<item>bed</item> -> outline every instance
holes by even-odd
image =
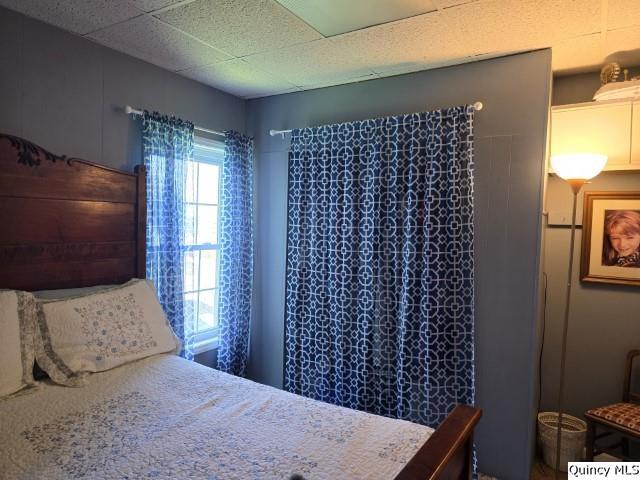
[[[436,431],[424,426],[337,407],[232,376],[168,354],[160,354],[89,376],[85,387],[76,388],[60,386],[45,380],[35,389],[0,400],[0,468],[5,478],[72,478],[113,479],[117,478],[204,479],[338,479],[467,479],[471,477],[472,435],[482,412],[470,406],[458,405]],[[133,277],[145,278],[145,170],[141,165],[131,174],[82,160],[53,154],[21,138],[0,134],[0,245],[0,288],[34,291],[122,283]]]

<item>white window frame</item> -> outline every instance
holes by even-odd
[[[218,243],[214,244],[203,244],[185,245],[185,252],[195,251],[213,250],[219,252],[216,256],[216,285],[215,290],[217,297],[213,302],[217,309],[219,305],[220,283],[220,225],[221,227],[220,203],[223,161],[224,151],[224,143],[219,141],[213,140],[204,137],[194,136],[194,146],[196,145],[200,148],[215,150],[218,158],[213,158],[193,160],[194,163],[204,163],[219,166],[218,187],[218,192],[217,239]],[[197,326],[197,312],[195,317],[188,321],[195,320],[196,324],[192,325],[193,331],[194,353],[199,354],[219,347],[219,326],[202,332],[194,333]],[[193,274],[198,278],[198,288],[200,285],[200,259],[198,262],[198,272]],[[200,289],[196,290],[185,291],[183,294],[206,291],[212,290],[210,289]],[[195,201],[196,211],[195,221],[197,226],[198,210],[199,202]],[[219,315],[216,312],[216,319],[219,323]],[[199,300],[196,306],[199,309]]]

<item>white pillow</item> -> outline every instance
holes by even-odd
[[[35,302],[33,296],[27,292],[4,290],[0,292],[0,397],[11,394],[34,383],[32,374],[34,363]]]
[[[47,372],[52,380],[63,385],[76,386],[83,384],[82,378],[86,372],[100,372],[142,358],[161,353],[180,351],[181,344],[171,328],[151,284],[144,280],[135,279],[123,285],[80,297],[54,300],[42,300],[37,302],[37,314],[38,334],[36,340],[36,358],[40,367]]]

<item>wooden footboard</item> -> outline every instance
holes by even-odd
[[[396,477],[395,480],[467,480],[471,478],[472,472],[473,438],[473,431],[482,414],[481,410],[465,405],[459,405],[451,412],[442,424]]]

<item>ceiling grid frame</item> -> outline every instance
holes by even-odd
[[[602,64],[619,58],[625,65],[640,64],[640,0],[428,0],[434,10],[330,36],[324,35],[276,0],[124,0],[112,3],[101,0],[71,0],[52,2],[45,0],[0,0],[0,5],[54,25],[93,41],[243,98],[252,98],[379,78],[549,47],[553,49],[553,70],[557,74],[597,70]],[[188,18],[198,12],[206,12],[212,18],[248,22],[237,27],[244,37],[227,25],[211,33],[206,20]],[[150,29],[137,37],[125,29],[129,26]],[[336,0],[324,0],[328,6]]]

